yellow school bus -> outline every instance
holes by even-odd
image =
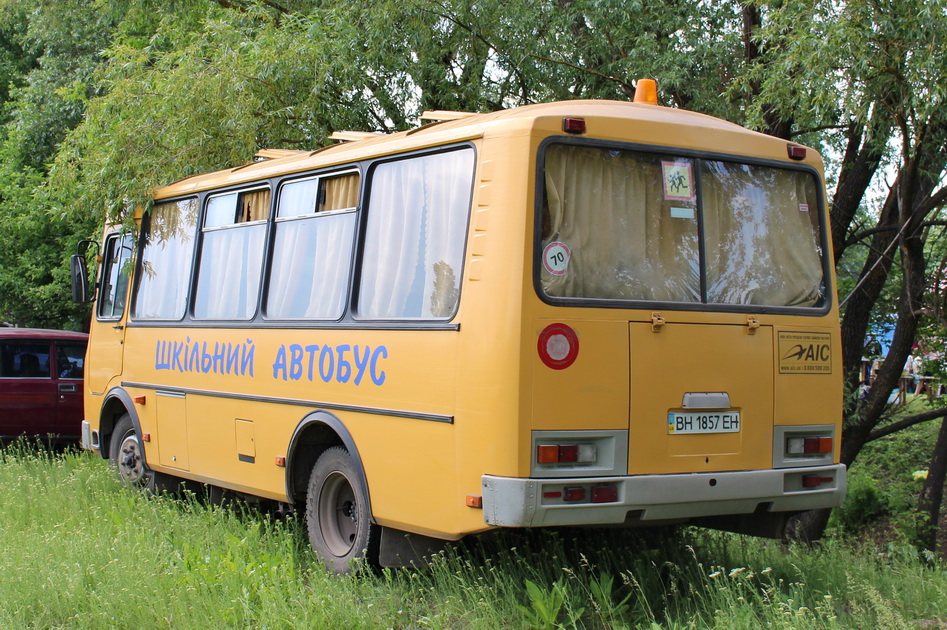
[[[687,522],[778,537],[789,514],[839,505],[845,492],[845,469],[839,462],[842,381],[839,329],[821,159],[814,150],[700,114],[659,106],[644,80],[638,102],[574,101],[533,105],[491,113],[432,112],[433,123],[398,134],[336,133],[341,142],[313,152],[266,150],[255,163],[181,180],[155,191],[153,207],[139,213],[137,235],[107,230],[102,246],[86,370],[83,445],[110,460],[125,480],[148,487],[187,480],[304,509],[313,546],[331,570],[345,572],[358,562],[392,566],[417,559],[440,542],[499,527],[642,525]],[[78,269],[78,297],[89,292]]]

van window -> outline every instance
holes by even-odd
[[[336,175],[291,181],[282,186],[279,193],[270,281],[266,305],[266,315],[271,318],[288,319],[338,319],[343,313],[348,285],[355,231],[359,181],[359,173]]]
[[[83,372],[86,346],[82,344],[68,343],[58,342],[56,346],[57,369],[59,378],[64,379],[79,379],[83,378]]]
[[[98,304],[98,319],[103,320],[115,320],[120,319],[124,311],[127,293],[130,268],[129,262],[132,255],[132,239],[130,235],[113,235],[108,237],[104,249]]]
[[[28,342],[26,343],[0,343],[0,377],[9,378],[50,378],[50,364],[49,343]]]

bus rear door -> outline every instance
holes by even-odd
[[[629,326],[631,370],[629,452],[629,474],[659,474],[770,468],[772,464],[771,450],[773,426],[773,359],[772,326],[760,326],[754,321],[737,324],[702,324],[681,322],[678,313],[655,313],[653,322],[632,322]]]

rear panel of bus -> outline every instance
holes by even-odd
[[[532,191],[524,263],[522,355],[518,481],[499,473],[483,477],[484,520],[497,525],[633,524],[730,515],[771,515],[839,504],[845,488],[844,469],[838,465],[841,411],[840,353],[820,159],[813,151],[724,124],[709,125],[663,108],[635,105],[640,110],[628,118],[587,112],[537,118],[531,136]]]

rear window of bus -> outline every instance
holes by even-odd
[[[539,283],[543,295],[552,299],[601,300],[813,308],[825,306],[826,298],[824,251],[817,178],[810,170],[621,148],[555,143],[548,145],[543,156]]]

